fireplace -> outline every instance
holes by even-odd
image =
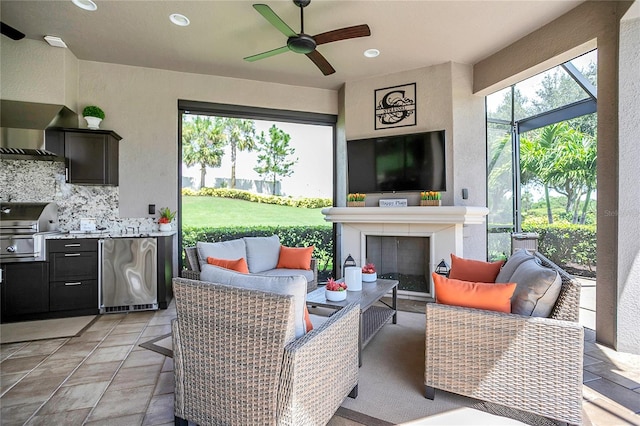
[[[375,263],[379,278],[395,279],[399,281],[397,289],[421,293],[431,293],[430,286],[430,250],[428,237],[381,236],[366,235],[366,262]]]
[[[413,298],[424,301],[434,296],[431,273],[442,259],[450,263],[450,254],[463,257],[464,228],[468,226],[484,226],[488,209],[484,207],[458,206],[448,206],[430,207],[411,206],[398,208],[372,207],[335,207],[323,209],[326,221],[338,224],[337,232],[338,244],[336,261],[341,265],[350,253],[357,265],[361,266],[368,262],[375,263],[379,273],[384,279],[385,273],[411,276],[409,280],[399,283],[398,297]],[[373,247],[380,245],[380,254],[376,254]],[[413,278],[424,282],[414,285]],[[388,251],[389,246],[400,250]],[[395,258],[395,263],[386,264]],[[416,285],[417,289],[408,289]]]

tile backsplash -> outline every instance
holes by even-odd
[[[59,223],[61,231],[79,230],[80,226],[80,218],[95,218],[98,227],[103,227],[112,232],[124,232],[131,227],[140,232],[157,231],[158,226],[154,218],[119,218],[119,188],[112,186],[82,185],[69,184],[65,182],[65,166],[63,162],[28,160],[0,159],[0,200],[7,202],[55,202],[58,206]]]

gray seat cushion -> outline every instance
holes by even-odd
[[[269,237],[243,237],[246,247],[246,258],[249,270],[251,274],[259,273],[276,268],[278,262],[280,251],[280,241],[278,235],[273,235]]]
[[[271,276],[243,274],[233,271],[207,264],[203,266],[200,278],[203,281],[224,284],[244,288],[251,289],[280,294],[292,295],[294,299],[295,323],[295,334],[296,338],[303,336],[305,332],[304,312],[306,303],[306,297],[307,283],[305,278],[301,275],[289,276]]]
[[[290,269],[285,269],[279,268],[281,269],[273,269],[260,272],[261,275],[270,276],[285,276],[300,275],[304,276],[308,283],[314,280],[314,274],[312,270]]]
[[[233,260],[241,258],[246,258],[246,247],[244,239],[236,239],[234,240],[210,243],[204,242],[197,242],[196,246],[198,254],[198,258],[201,268],[207,264],[207,257],[212,257],[216,258]]]

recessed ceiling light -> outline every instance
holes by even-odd
[[[176,25],[181,26],[187,26],[190,24],[190,20],[185,16],[181,14],[175,13],[170,15],[170,21]]]
[[[373,58],[379,56],[380,52],[378,49],[375,49],[371,48],[373,49],[368,49],[364,51],[364,56],[369,58]]]
[[[67,45],[60,37],[52,36],[47,35],[49,36],[44,36],[44,39],[50,46],[63,48],[67,48]]]
[[[77,6],[85,10],[92,11],[93,11],[97,10],[97,6],[95,2],[91,0],[72,0],[73,3]]]

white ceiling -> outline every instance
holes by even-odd
[[[425,1],[313,0],[305,10],[305,33],[312,35],[348,26],[368,23],[372,33],[370,37],[340,41],[319,46],[318,50],[337,69],[335,74],[325,77],[309,59],[302,55],[289,52],[251,63],[244,61],[244,57],[286,45],[286,38],[251,7],[258,1],[268,4],[295,32],[300,30],[300,11],[290,0],[226,1],[204,1],[94,0],[98,7],[97,11],[89,12],[76,7],[70,0],[20,1],[1,0],[0,17],[2,21],[25,33],[28,39],[42,40],[46,34],[61,37],[78,59],[131,65],[195,73],[217,75],[303,86],[332,89],[338,89],[344,82],[424,67],[449,61],[474,64],[577,6],[582,0]],[[179,27],[170,23],[168,18],[171,13],[182,13],[192,21],[189,27]],[[365,58],[362,53],[369,48],[378,48],[382,54],[374,59]]]

